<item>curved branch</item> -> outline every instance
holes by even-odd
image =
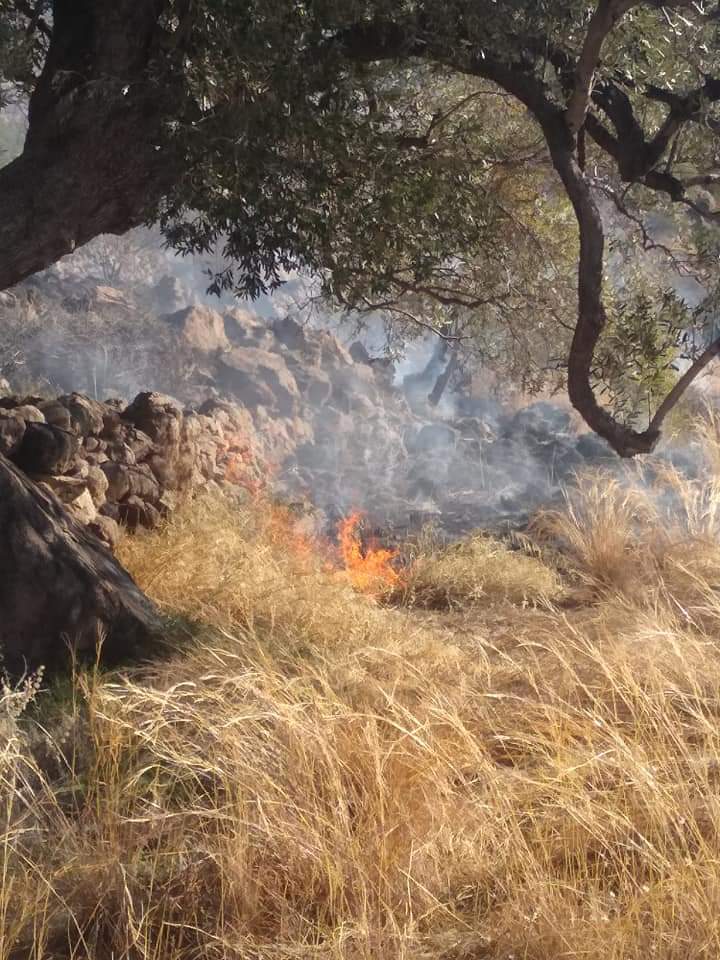
[[[566,121],[571,134],[577,135],[584,123],[590,100],[593,82],[604,42],[618,20],[634,6],[642,0],[600,0],[588,26],[579,59],[576,66],[574,87],[566,111]]]
[[[659,439],[664,420],[702,370],[720,353],[720,337],[711,343],[679,379],[655,413],[645,431],[637,431],[619,422],[597,402],[592,385],[592,364],[596,347],[607,321],[602,292],[604,253],[604,234],[601,217],[593,197],[589,182],[580,169],[572,152],[563,146],[557,134],[550,129],[547,133],[552,159],[574,208],[580,232],[580,255],[578,275],[578,319],[568,358],[568,392],[572,403],[591,428],[606,440],[621,457],[628,457],[651,452]]]
[[[659,407],[651,421],[648,429],[659,433],[666,417],[678,402],[689,387],[714,358],[720,355],[720,337],[718,337],[699,355],[684,374],[678,380]]]
[[[603,437],[620,456],[627,457],[652,451],[659,437],[659,430],[636,431],[618,421],[598,403],[592,384],[592,370],[595,350],[607,322],[602,293],[604,258],[604,232],[601,217],[588,181],[580,169],[573,152],[566,144],[567,137],[560,124],[550,125],[544,124],[553,163],[562,181],[575,213],[580,233],[580,254],[578,272],[578,317],[568,358],[568,394],[573,405],[597,434]]]

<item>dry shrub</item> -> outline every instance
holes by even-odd
[[[543,512],[534,523],[534,536],[558,545],[564,565],[588,590],[590,595],[605,595],[617,592],[640,603],[655,603],[659,594],[674,596],[678,602],[702,602],[708,584],[720,578],[720,476],[710,472],[698,480],[689,480],[668,465],[659,465],[651,475],[639,468],[625,480],[602,471],[581,477],[576,487],[567,491],[565,509]]]
[[[85,746],[64,746],[65,771],[54,778],[39,768],[24,734],[17,732],[4,773],[0,958],[37,960],[315,958],[382,960],[389,958],[648,960],[713,960],[720,952],[720,671],[716,628],[720,606],[708,553],[677,547],[665,531],[629,531],[617,540],[647,584],[656,577],[652,604],[631,589],[597,589],[591,607],[563,612],[549,605],[473,605],[460,636],[447,630],[454,620],[379,607],[354,592],[307,551],[279,533],[268,510],[204,501],[175,518],[166,529],[124,542],[124,558],[137,578],[166,609],[199,621],[194,644],[168,662],[117,676],[79,678],[74,692],[86,710]],[[610,501],[597,506],[593,496],[566,521],[572,561],[595,585],[612,571],[601,537],[615,536]],[[538,596],[558,579],[521,554],[494,556],[492,542],[478,542],[480,565],[525,568]],[[604,518],[603,536],[582,526],[591,517]],[[643,566],[651,553],[656,559],[651,574]]]
[[[395,592],[406,604],[433,609],[440,609],[506,601],[515,604],[538,604],[559,598],[561,591],[560,582],[553,570],[519,546],[515,549],[491,536],[477,535],[465,541],[447,547],[426,549],[411,560],[403,577],[401,589]]]

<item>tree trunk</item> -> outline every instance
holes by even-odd
[[[55,0],[52,38],[43,71],[30,101],[28,132],[23,153],[0,171],[0,291],[49,266],[100,233],[122,233],[142,222],[164,191],[175,181],[179,168],[163,134],[163,117],[169,111],[174,95],[171,84],[153,80],[150,69],[162,3],[149,0]]]
[[[445,368],[438,377],[432,390],[428,397],[428,401],[431,406],[436,407],[442,398],[452,376],[457,367],[459,359],[459,354],[457,344],[452,350],[448,361]]]
[[[103,117],[93,116],[85,130],[68,142],[63,150],[50,144],[47,148],[28,148],[23,154],[0,171],[0,291],[51,265],[101,233],[123,233],[143,222],[164,181],[171,182],[171,173],[165,157],[159,156],[148,133],[137,121],[137,109],[108,111]]]
[[[589,186],[575,156],[573,142],[565,125],[558,116],[546,116],[540,118],[555,168],[560,176],[575,213],[579,228],[580,250],[578,269],[578,316],[568,359],[568,392],[571,402],[594,432],[605,439],[621,457],[630,457],[652,451],[660,437],[659,424],[653,424],[645,431],[639,432],[621,423],[599,404],[592,386],[594,353],[607,321],[602,289],[604,269],[604,232],[601,217]]]

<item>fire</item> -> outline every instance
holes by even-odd
[[[323,543],[319,536],[302,531],[298,522],[289,509],[275,505],[271,511],[269,527],[269,534],[273,544],[292,556],[304,566],[311,568],[317,564],[317,560],[323,551]]]
[[[363,549],[358,529],[363,515],[355,511],[338,525],[338,535],[340,554],[344,568],[354,588],[372,596],[377,596],[399,584],[401,577],[393,567],[392,563],[398,555],[397,551],[378,547],[372,543]]]

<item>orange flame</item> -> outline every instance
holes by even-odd
[[[362,546],[358,529],[363,515],[355,511],[338,525],[338,536],[341,559],[350,581],[355,589],[373,596],[378,596],[399,583],[401,578],[392,565],[392,561],[399,555],[397,551],[377,547],[371,543],[365,550]]]
[[[313,567],[324,545],[318,536],[301,531],[298,526],[297,518],[293,517],[289,509],[275,504],[271,511],[269,527],[269,533],[272,543],[283,550],[286,554],[289,553],[304,566]]]

